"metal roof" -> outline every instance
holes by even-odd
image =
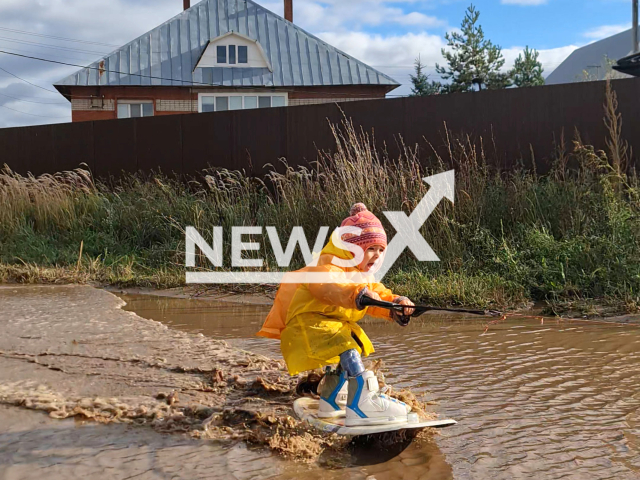
[[[348,55],[250,0],[204,0],[89,66],[55,83],[55,86],[214,86],[237,87],[266,86],[270,87],[352,85],[387,85],[390,90],[399,85],[395,80]],[[226,67],[194,68],[209,42],[228,32],[236,32],[255,40],[261,45],[273,68],[246,68]]]
[[[625,78],[630,76],[615,71],[611,73],[610,63],[630,54],[632,49],[632,30],[630,29],[599,41],[589,44],[574,51],[545,79],[546,85],[578,82],[586,80],[584,72],[588,72],[588,80],[604,80],[608,73],[616,78]]]

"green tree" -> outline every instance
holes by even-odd
[[[443,87],[441,82],[429,81],[429,75],[424,74],[424,70],[425,66],[421,63],[420,56],[415,61],[415,75],[410,75],[410,78],[413,85],[411,91],[411,96],[425,96],[438,94],[442,92]]]
[[[545,82],[543,76],[543,67],[540,61],[538,60],[539,52],[534,49],[531,49],[527,46],[523,52],[516,58],[511,75],[514,84],[518,87],[524,87],[544,85]]]
[[[505,62],[500,47],[485,39],[483,29],[478,23],[480,13],[472,4],[467,10],[461,25],[461,33],[456,32],[446,33],[445,38],[451,51],[442,48],[442,54],[449,66],[445,67],[436,64],[436,71],[446,80],[450,80],[450,84],[445,87],[450,92],[468,91],[505,88],[511,85],[510,73],[499,72]]]

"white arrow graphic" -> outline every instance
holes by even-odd
[[[453,204],[454,200],[455,182],[454,169],[422,179],[431,187],[427,193],[421,200],[409,217],[403,212],[397,212],[387,211],[383,212],[396,230],[396,234],[386,249],[383,263],[381,267],[375,274],[376,281],[380,282],[407,246],[409,247],[419,261],[439,261],[439,257],[435,253],[419,231],[422,226],[443,198],[448,198]]]

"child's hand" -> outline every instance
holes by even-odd
[[[415,305],[412,301],[405,297],[400,297],[396,299],[395,303],[405,306],[415,306]],[[408,316],[413,314],[414,310],[413,308],[405,308],[404,311],[404,315]]]
[[[369,290],[368,292],[367,290],[366,296],[378,301],[382,301],[381,297],[375,292]]]
[[[367,297],[377,301],[381,301],[381,297],[377,293],[372,291],[367,288],[369,287],[364,287],[359,293],[355,301],[356,307],[359,311],[367,307],[362,305],[362,301],[363,297]]]

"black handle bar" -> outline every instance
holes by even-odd
[[[411,317],[418,317],[428,311],[442,311],[462,313],[478,315],[483,315],[498,316],[503,313],[495,310],[477,310],[457,309],[419,305],[412,306],[402,305],[396,303],[374,299],[364,294],[360,301],[361,306],[373,306],[388,309],[395,313],[395,320],[402,326],[408,325]],[[411,315],[406,315],[404,310],[410,308],[415,309]]]

